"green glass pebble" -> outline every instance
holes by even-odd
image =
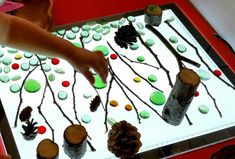
[[[202,69],[198,69],[200,70],[196,70],[198,71],[196,72],[200,78],[200,79],[205,81],[210,79],[211,77],[208,71]]]
[[[87,123],[86,124],[91,122],[91,117],[89,115],[85,114],[83,115],[82,115],[81,119],[83,123]]]
[[[18,52],[18,50],[13,48],[9,48],[8,50],[7,48],[7,52],[11,54],[14,54]]]
[[[127,19],[129,22],[134,22],[136,20],[135,17],[131,16],[128,16]]]
[[[148,80],[151,82],[156,82],[157,81],[157,77],[153,74],[151,74],[148,76]]]
[[[130,44],[130,49],[133,50],[137,50],[139,47],[140,46],[136,43],[135,43],[131,45]]]
[[[4,75],[0,76],[0,81],[3,83],[8,83],[10,81],[10,77],[7,75]]]
[[[139,114],[140,117],[144,119],[146,119],[150,117],[150,113],[146,111],[141,111]]]
[[[82,31],[80,35],[83,37],[88,37],[89,36],[89,32],[87,31]]]
[[[76,34],[72,33],[69,33],[65,36],[70,40],[74,40],[76,38]]]
[[[187,51],[187,50],[186,46],[182,45],[178,45],[177,47],[177,51],[181,53],[183,53]]]
[[[67,99],[68,96],[66,92],[62,91],[59,91],[58,93],[58,97],[60,100],[64,100]]]
[[[20,91],[20,85],[16,84],[12,84],[10,87],[10,91],[13,93],[16,93]]]
[[[177,43],[178,41],[177,37],[173,36],[170,36],[169,41],[172,43]]]
[[[21,65],[21,69],[24,71],[28,71],[30,69],[30,65],[27,63],[22,63]]]
[[[58,35],[62,36],[65,35],[66,31],[65,29],[60,29],[62,30],[57,31]]]
[[[90,92],[85,92],[84,94],[83,92],[83,97],[87,99],[93,96],[92,95]]]
[[[144,56],[138,56],[137,59],[137,61],[142,62],[145,60]]]
[[[106,87],[107,85],[107,84],[103,82],[100,76],[96,75],[94,76],[95,78],[95,82],[93,86],[97,89],[102,89]]]
[[[79,48],[81,48],[82,47],[80,43],[74,42],[73,41],[73,45],[74,45]]]
[[[42,67],[45,72],[49,72],[51,70],[51,66],[48,64],[43,64]]]
[[[109,28],[110,30],[111,26],[108,24],[101,26],[105,29]]]
[[[71,29],[72,32],[74,33],[78,33],[80,30],[81,29],[77,26],[73,26]]]
[[[82,28],[83,31],[90,31],[91,29],[91,27],[90,26],[86,24],[87,25],[83,25]]]
[[[32,93],[34,93],[40,90],[41,86],[39,82],[37,80],[31,79],[29,79],[25,81],[24,88],[27,92]]]
[[[162,92],[158,91],[156,91],[152,93],[150,97],[150,100],[153,104],[158,105],[163,105],[164,104],[166,100],[165,96]]]
[[[19,75],[15,75],[11,77],[12,82],[13,81],[17,81],[21,79],[21,76]]]
[[[32,66],[36,66],[38,63],[38,59],[34,58],[32,58],[31,60],[30,58],[29,64]]]
[[[155,41],[151,39],[147,39],[145,42],[145,44],[147,44],[149,46],[153,46],[155,43]]]
[[[42,55],[38,55],[39,59],[43,61],[47,60],[47,56]]]
[[[32,53],[28,52],[24,52],[24,57],[26,58],[30,58],[34,55]]]
[[[62,68],[56,68],[54,71],[59,74],[64,74],[65,72],[66,71]]]
[[[2,73],[2,67],[0,67],[0,73]]]
[[[137,27],[140,29],[144,29],[144,27],[143,23],[139,22],[137,22]]]
[[[96,28],[96,33],[101,33],[106,29],[102,27],[101,27],[97,29]]]
[[[12,61],[10,57],[5,57],[2,59],[2,63],[5,65],[9,65],[13,62]]]
[[[106,34],[110,33],[111,29],[110,28],[106,28],[102,33],[102,35],[108,35]]]
[[[82,39],[83,43],[87,44],[91,42],[92,40],[92,38],[90,36]]]
[[[137,30],[138,34],[143,35],[141,36],[145,35],[145,32],[143,30]]]
[[[172,16],[171,15],[168,19],[167,17],[167,21],[170,22],[174,21],[176,19]]]
[[[48,76],[48,80],[52,82],[53,81],[55,80],[55,74],[54,73],[50,73]]]
[[[209,111],[209,107],[206,105],[203,104],[198,106],[198,110],[203,114],[207,114]]]
[[[102,36],[99,34],[93,34],[92,38],[96,41],[97,41],[101,40]]]
[[[102,25],[100,24],[95,25],[92,29],[92,31],[96,31],[97,29],[102,28]]]
[[[113,118],[109,117],[107,120],[108,122],[111,126],[115,124],[116,122]]]
[[[110,23],[110,26],[114,28],[118,28],[119,26],[119,21],[114,21]]]
[[[120,25],[122,25],[126,22],[126,18],[122,18],[118,21]]]
[[[106,56],[109,54],[109,51],[107,47],[103,45],[98,45],[100,46],[96,46],[93,50],[94,51],[101,51],[105,57]]]
[[[10,66],[6,65],[5,67],[4,65],[4,71],[7,75],[11,70]]]
[[[0,49],[0,57],[3,57],[4,55],[4,51],[3,53]]]

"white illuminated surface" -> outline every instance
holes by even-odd
[[[207,94],[203,86],[201,84],[198,89],[200,96],[194,98],[187,113],[193,124],[190,127],[185,117],[180,126],[173,126],[168,124],[159,117],[149,108],[135,97],[129,93],[128,94],[135,104],[139,112],[146,109],[150,114],[150,119],[141,119],[141,124],[139,124],[134,109],[130,112],[125,111],[124,106],[130,103],[117,84],[114,81],[109,97],[119,102],[119,107],[114,107],[108,106],[108,117],[112,117],[117,121],[126,120],[133,125],[137,127],[141,135],[142,146],[139,152],[142,152],[178,142],[219,130],[230,127],[235,125],[234,114],[235,110],[233,107],[235,96],[235,91],[216,78],[210,72],[211,80],[204,81],[215,100],[224,117],[220,118],[211,98]],[[21,135],[22,129],[20,120],[18,120],[18,127],[13,129],[16,112],[20,101],[19,93],[11,93],[9,89],[10,85],[16,83],[20,85],[28,72],[21,71],[21,69],[15,70],[11,70],[7,75],[12,76],[18,74],[23,77],[16,82],[10,81],[7,83],[0,83],[0,96],[16,141],[22,159],[29,158],[36,158],[36,148],[38,143],[45,138],[51,138],[51,131],[39,114],[37,108],[41,101],[43,91],[45,84],[45,79],[39,67],[28,77],[37,80],[41,82],[41,88],[39,92],[29,94],[24,89],[22,93],[23,101],[22,108],[30,105],[33,109],[32,116],[39,125],[43,125],[47,127],[47,132],[42,135],[38,134],[35,140],[31,141],[25,141]],[[79,73],[76,77],[77,81],[75,88],[77,110],[79,119],[83,114],[87,114],[91,116],[91,123],[82,125],[86,127],[89,136],[93,139],[89,140],[96,149],[96,152],[91,152],[89,146],[87,146],[87,151],[83,159],[97,158],[101,159],[106,158],[115,158],[113,154],[107,150],[107,137],[108,133],[105,133],[105,127],[104,123],[105,117],[105,112],[101,105],[95,113],[90,112],[89,107],[91,101],[97,93]],[[49,58],[45,62],[52,66],[51,72],[55,72],[53,70],[58,67],[62,67],[66,70],[65,74],[56,74],[56,80],[50,83],[57,98],[57,92],[62,90],[67,92],[68,96],[67,100],[63,101],[56,99],[70,119],[77,123],[75,119],[73,108],[72,86],[73,82],[73,68],[66,61],[62,60],[59,65],[51,65]],[[151,93],[156,91],[143,80],[139,83],[133,82],[133,78],[137,76],[119,59],[114,60],[110,59],[110,62],[114,71],[124,83],[128,85],[138,96],[149,104],[161,114],[163,106],[156,106],[151,103],[149,99]],[[64,159],[68,158],[63,151],[63,132],[70,123],[64,118],[58,109],[53,103],[52,96],[48,88],[42,107],[42,111],[55,131],[55,142],[59,145],[60,149],[59,158]],[[112,28],[109,34],[102,36],[102,40],[97,42],[93,41],[88,44],[84,44],[86,48],[91,50],[98,45],[104,45],[108,47],[107,42],[108,40],[118,53],[128,56],[131,60],[136,60],[137,56],[144,55],[146,63],[158,66],[156,61],[145,47],[138,42],[140,48],[135,51],[128,49],[123,49],[116,45],[114,41],[114,32],[117,30]],[[170,71],[171,78],[174,84],[176,74],[179,72],[175,58],[170,52],[156,36],[146,29],[144,29],[146,35],[141,37],[145,40],[149,38],[155,40],[155,45],[151,48],[158,56],[163,65]],[[171,24],[187,39],[197,47],[200,54],[212,70],[219,69],[210,57],[206,53],[171,10],[167,10],[163,12],[163,21],[172,16],[176,18]],[[131,64],[134,69],[141,75],[147,78],[149,74],[155,74],[159,80],[153,84],[162,90],[167,98],[172,88],[168,84],[168,80],[164,71],[155,69],[142,64]],[[201,69],[207,69],[196,55],[195,50],[191,47],[163,22],[157,29],[164,35],[166,39],[173,35],[179,39],[178,43],[171,45],[176,48],[177,44],[184,44],[187,48],[187,53],[181,54],[201,64]],[[0,49],[5,53],[4,57],[9,57],[18,64],[29,61],[29,59],[23,58],[19,60],[14,59],[15,54],[6,53],[7,48]],[[208,114],[201,114],[198,110],[198,106],[202,104],[208,105],[210,110]],[[105,104],[108,87],[98,91],[104,104]],[[60,83],[65,80],[71,81],[69,88],[64,88]],[[137,29],[136,22],[140,22],[144,23],[143,16],[137,16],[134,25]],[[83,92],[92,92],[92,97],[88,99],[83,98]],[[76,39],[69,41],[80,43],[79,37],[81,28]],[[196,71],[199,69],[185,63],[186,66]],[[222,75],[223,79],[229,82],[226,76]],[[109,55],[114,52],[109,48]],[[4,68],[4,64],[0,63],[0,67]],[[3,71],[0,75],[6,74]],[[110,81],[110,74],[107,80]],[[18,53],[24,54],[20,50]],[[96,32],[90,31],[91,34]]]

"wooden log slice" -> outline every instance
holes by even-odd
[[[59,155],[59,148],[57,144],[51,140],[49,139],[45,139],[43,140],[38,144],[37,149],[37,159],[57,159]]]
[[[182,121],[185,115],[187,110],[193,99],[195,93],[197,89],[200,82],[200,77],[193,70],[183,68],[185,69],[181,69],[179,73],[177,74],[176,81],[174,85],[166,103],[164,107],[162,115],[166,122],[173,125],[179,125]]]

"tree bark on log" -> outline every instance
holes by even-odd
[[[175,126],[179,125],[182,121],[192,101],[196,91],[200,82],[200,77],[193,70],[184,68],[179,71],[176,77],[176,81],[174,85],[166,103],[163,109],[162,115],[166,122],[170,124]]]

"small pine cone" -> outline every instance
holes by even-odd
[[[139,150],[142,145],[141,141],[140,140],[141,135],[137,130],[137,128],[124,120],[114,124],[109,132],[108,137],[108,150],[112,152],[116,157],[127,158],[132,156],[139,151]]]
[[[90,108],[91,112],[95,112],[98,108],[99,104],[100,106],[101,101],[100,97],[98,95],[91,101],[90,106]]]
[[[128,45],[132,45],[134,43],[132,42],[137,42],[137,37],[138,33],[137,32],[133,26],[134,25],[127,25],[120,27],[116,33],[115,31],[115,35],[114,39],[118,46],[119,45],[122,49],[123,47],[127,49],[128,47]]]
[[[29,120],[31,116],[32,108],[29,106],[28,106],[24,108],[21,112],[19,116],[19,117],[22,123],[23,122],[28,121]]]

